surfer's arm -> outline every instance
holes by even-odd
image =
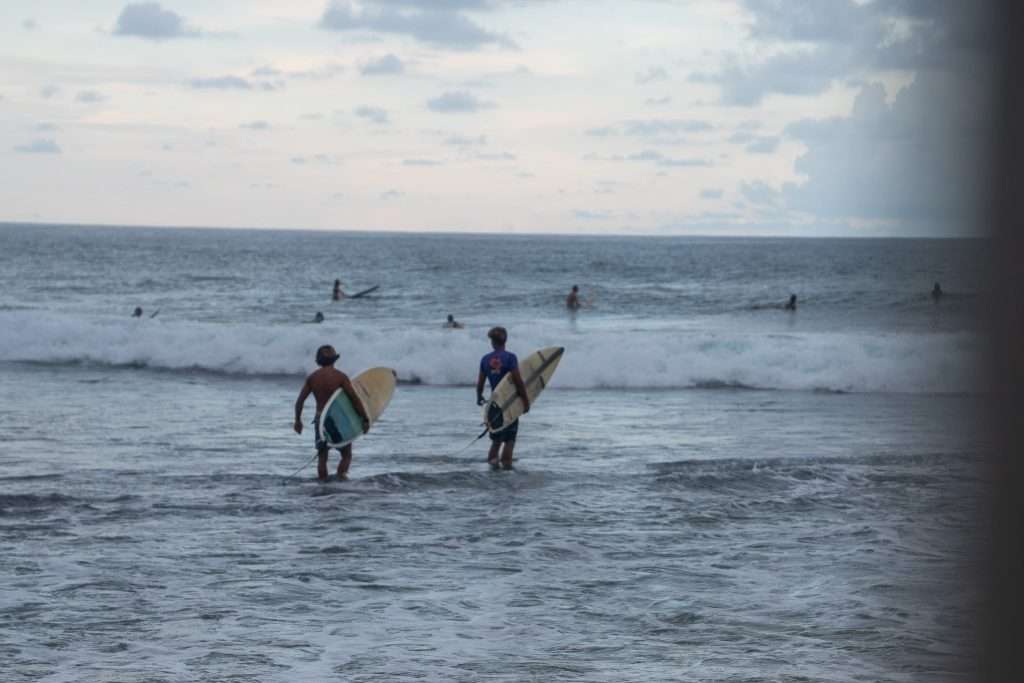
[[[480,371],[478,375],[478,379],[476,387],[477,403],[479,405],[483,405],[484,401],[483,394],[485,378],[486,378],[484,372]]]
[[[516,387],[518,394],[522,401],[524,406],[523,413],[528,413],[530,409],[530,401],[525,386],[518,368],[514,368],[510,372],[512,380]]]
[[[370,421],[368,413],[362,401],[352,385],[347,375],[341,378],[341,385],[351,402],[356,411],[362,418],[363,434],[368,433],[370,429]]]
[[[311,392],[311,389],[308,378],[307,378],[300,392],[295,404],[295,421],[293,427],[296,433],[301,434],[303,427],[301,419],[302,412],[305,401]]]

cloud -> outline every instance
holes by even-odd
[[[381,200],[391,200],[399,198],[404,196],[404,192],[399,191],[394,189],[390,189],[381,193],[379,196]]]
[[[757,154],[771,154],[777,149],[780,139],[773,136],[756,136],[745,148],[748,153]]]
[[[186,26],[184,19],[173,11],[163,9],[159,3],[151,2],[128,4],[120,13],[113,31],[114,35],[138,37],[151,40],[162,40],[198,36],[199,32]]]
[[[251,71],[252,78],[275,79],[270,83],[283,87],[284,79],[305,80],[328,80],[345,72],[345,66],[339,63],[331,62],[314,68],[287,71],[279,69],[271,65],[265,65]]]
[[[21,153],[34,154],[62,154],[61,148],[51,139],[36,138],[29,143],[24,145],[20,145],[13,147],[14,151]]]
[[[38,26],[37,22],[33,19],[29,18],[30,19],[25,19],[22,23],[22,28],[27,31],[32,31],[37,30]]]
[[[362,75],[367,76],[394,75],[403,73],[405,68],[404,63],[397,56],[389,53],[378,58],[369,60],[360,66],[359,70]]]
[[[469,137],[459,134],[455,134],[445,139],[443,144],[450,146],[461,147],[482,146],[487,144],[487,139],[485,135],[480,135],[476,137]]]
[[[782,186],[783,197],[790,208],[824,217],[847,219],[875,219],[905,223],[919,222],[956,227],[969,233],[978,209],[982,206],[988,181],[984,156],[991,143],[991,128],[985,117],[991,106],[984,82],[966,83],[943,74],[922,72],[889,102],[885,88],[879,83],[866,84],[857,95],[850,116],[825,119],[805,119],[788,125],[783,134],[803,144],[807,150],[795,161],[794,169],[803,179]]]
[[[291,157],[290,162],[293,164],[303,166],[309,164],[332,165],[337,164],[337,159],[322,153],[319,153],[311,156],[295,156]]]
[[[99,103],[107,100],[109,98],[95,90],[85,90],[79,92],[76,96],[76,101],[80,103]]]
[[[274,91],[280,89],[282,85],[269,82],[256,82],[232,75],[227,75],[218,77],[196,78],[191,80],[187,83],[192,89],[203,90],[235,90],[250,91],[255,90]]]
[[[250,122],[241,124],[240,127],[256,131],[265,131],[270,130],[271,126],[267,121],[263,120],[256,120]]]
[[[499,153],[481,153],[476,155],[476,159],[487,161],[513,161],[517,159],[516,155],[506,152],[501,152]]]
[[[698,72],[690,76],[691,81],[718,85],[721,89],[721,103],[735,106],[754,106],[771,93],[798,96],[816,95],[824,92],[834,83],[880,70],[917,71],[923,69],[937,69],[959,73],[963,76],[989,70],[991,65],[977,62],[991,56],[997,30],[993,13],[986,3],[964,2],[960,0],[877,0],[870,2],[835,0],[828,2],[785,2],[778,0],[744,0],[743,4],[753,19],[749,37],[753,42],[784,47],[763,60],[752,62],[732,56],[719,71],[712,73]]]
[[[677,135],[681,133],[693,133],[710,131],[715,127],[708,121],[689,119],[643,119],[641,120],[628,120],[602,127],[589,129],[585,131],[587,135],[598,137],[607,137],[620,134],[629,136],[646,137],[653,137],[665,135]]]
[[[388,113],[385,109],[377,107],[363,105],[358,107],[354,110],[354,114],[358,117],[366,119],[376,124],[386,124],[390,122]]]
[[[485,109],[492,108],[496,106],[493,102],[482,101],[471,93],[464,91],[449,91],[427,102],[427,106],[430,110],[441,113],[470,113]]]
[[[401,163],[405,166],[418,167],[430,167],[441,166],[444,162],[430,159],[414,158],[412,159],[406,159]]]
[[[705,167],[713,165],[708,160],[696,158],[688,159],[675,158],[669,157],[656,150],[647,149],[639,152],[627,155],[616,155],[605,157],[593,154],[584,155],[583,159],[587,161],[628,162],[641,162],[652,163],[664,167]]]
[[[50,132],[54,131],[59,130],[58,126],[52,123],[46,122],[42,122],[35,125],[35,130],[41,132]]]
[[[700,198],[705,199],[721,199],[724,193],[722,189],[714,188],[705,188],[700,191]]]
[[[574,217],[579,220],[606,220],[612,217],[612,216],[609,212],[585,210],[575,210],[573,213]]]
[[[468,9],[486,9],[490,3],[476,2],[457,2],[440,0],[433,2],[416,2],[389,0],[368,0],[360,5],[342,0],[332,0],[325,10],[319,22],[321,28],[336,31],[352,31],[361,30],[377,33],[408,36],[422,42],[441,47],[460,50],[475,50],[487,45],[514,47],[514,43],[506,37],[486,30],[466,17],[461,11]]]
[[[644,103],[649,106],[664,106],[670,104],[672,100],[672,96],[666,96],[659,98],[647,98]]]
[[[40,96],[44,99],[49,99],[60,92],[60,88],[55,85],[50,84],[43,86],[40,90]]]
[[[776,204],[780,196],[780,191],[761,181],[743,181],[739,187],[739,192],[750,204],[760,206],[772,206]]]
[[[668,73],[663,67],[657,66],[655,67],[650,67],[647,71],[635,74],[635,82],[641,85],[668,79]]]

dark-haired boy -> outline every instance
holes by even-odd
[[[295,405],[295,421],[293,427],[296,433],[301,434],[303,429],[301,415],[305,401],[311,392],[314,396],[316,403],[316,415],[313,422],[315,443],[318,458],[317,477],[322,481],[327,479],[327,460],[329,448],[319,431],[319,419],[323,409],[336,390],[343,389],[356,411],[362,418],[362,426],[364,434],[369,432],[370,424],[367,411],[354,389],[348,376],[333,366],[340,356],[331,345],[323,345],[316,351],[316,363],[321,367],[306,378]],[[352,458],[352,445],[350,443],[339,449],[341,457],[337,470],[338,479],[347,479],[347,474]]]
[[[481,359],[477,385],[477,404],[482,406],[486,402],[483,397],[484,381],[489,381],[492,391],[507,374],[511,374],[513,382],[524,405],[523,414],[529,412],[530,404],[526,389],[518,369],[518,360],[515,354],[504,350],[507,339],[507,330],[500,326],[491,328],[488,333],[492,345],[493,351]],[[500,456],[501,467],[507,470],[512,468],[513,452],[518,429],[518,419],[507,427],[490,435],[492,443],[488,456],[488,462],[492,468],[498,468],[500,448]]]

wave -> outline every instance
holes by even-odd
[[[552,385],[567,389],[766,389],[839,392],[926,393],[974,393],[982,390],[976,369],[984,338],[972,332],[889,333],[865,332],[805,332],[782,334],[737,331],[733,328],[630,330],[601,329],[580,333],[552,323],[536,323],[512,328],[509,349],[523,355],[529,350],[554,345],[566,346],[566,354]],[[176,371],[200,371],[245,376],[303,375],[314,369],[313,358],[317,346],[330,342],[342,353],[339,367],[353,373],[375,365],[393,367],[401,382],[431,385],[470,385],[476,381],[478,359],[488,350],[483,335],[474,330],[446,330],[405,325],[326,323],[317,326],[163,321],[159,319],[104,318],[21,311],[0,311],[0,361],[16,362],[93,364]]]

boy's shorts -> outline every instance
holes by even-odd
[[[489,435],[492,442],[495,443],[514,443],[516,439],[518,428],[518,419],[517,419],[505,429]]]

